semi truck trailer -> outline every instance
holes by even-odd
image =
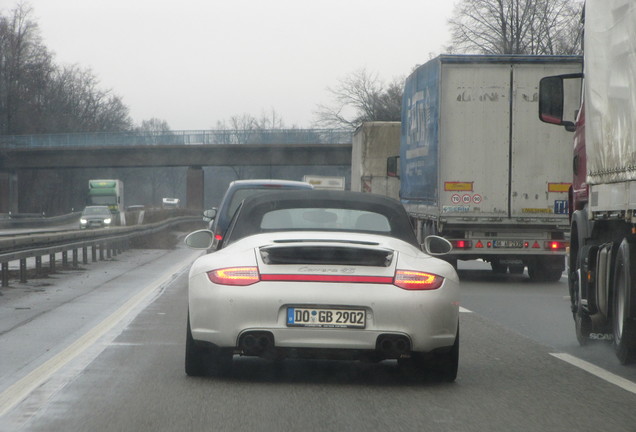
[[[586,0],[584,19],[584,74],[565,74],[546,77],[541,81],[539,115],[544,122],[565,126],[566,130],[574,132],[569,144],[572,185],[569,191],[571,238],[568,260],[569,290],[576,337],[581,345],[586,345],[591,340],[610,340],[620,361],[623,365],[636,361],[636,3],[630,0]],[[583,94],[581,106],[571,110],[566,101],[571,93]]]
[[[399,163],[400,199],[410,215],[419,239],[431,234],[443,236],[453,244],[454,250],[448,257],[449,261],[480,259],[490,263],[495,273],[523,273],[526,267],[531,280],[554,281],[560,279],[564,268],[569,226],[567,193],[571,184],[569,143],[571,138],[567,131],[541,123],[537,118],[539,81],[545,75],[580,73],[583,59],[578,56],[542,56],[442,55],[420,66],[406,79],[403,96]]]

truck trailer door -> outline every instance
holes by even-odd
[[[568,190],[571,182],[572,135],[563,128],[556,128],[539,121],[537,116],[538,108],[538,83],[543,76],[581,72],[581,63],[573,62],[566,63],[526,62],[512,65],[512,74],[511,160],[510,181],[510,216],[521,218],[543,218],[557,214],[564,218],[567,213]],[[571,109],[577,106],[576,101],[570,101],[565,105]]]
[[[510,65],[497,63],[450,63],[443,63],[442,79],[440,127],[440,147],[444,147],[440,154],[440,211],[448,216],[468,213],[482,217],[506,217],[509,205],[508,200],[510,121]]]

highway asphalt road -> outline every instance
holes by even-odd
[[[481,263],[460,264],[462,295],[460,369],[456,383],[439,383],[425,375],[398,369],[394,360],[373,364],[349,362],[290,360],[276,363],[253,358],[236,358],[231,375],[221,378],[193,378],[185,376],[183,363],[186,326],[186,269],[197,253],[183,249],[172,251],[126,251],[114,261],[89,264],[86,271],[66,272],[22,286],[1,289],[0,303],[0,431],[213,431],[260,430],[359,431],[389,430],[420,431],[636,431],[636,366],[620,366],[606,343],[583,348],[577,346],[569,313],[565,279],[553,284],[534,284],[525,276],[495,276]]]

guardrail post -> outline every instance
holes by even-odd
[[[86,246],[85,245],[82,249],[82,260],[83,264],[88,264],[88,250]]]
[[[91,247],[91,254],[92,262],[96,262],[97,260],[97,245],[95,244],[94,243]]]
[[[99,251],[100,249],[99,256],[100,261],[103,261],[104,259],[104,253],[105,243],[101,243],[100,246]]]
[[[106,247],[107,259],[111,259],[112,257],[112,247],[110,243],[106,244]]]
[[[78,266],[78,249],[76,248],[74,248],[72,252],[72,264],[74,268],[77,268]]]
[[[35,257],[35,264],[36,274],[38,275],[42,274],[42,256],[39,256],[39,255]]]
[[[9,263],[7,262],[2,262],[1,266],[2,268],[2,287],[8,287],[9,285]]]
[[[54,253],[50,254],[49,255],[49,268],[51,273],[54,273],[56,268],[56,254]]]
[[[63,267],[67,267],[68,265],[68,253],[67,251],[63,251],[62,254],[62,265]]]

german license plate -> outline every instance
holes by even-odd
[[[320,308],[303,308],[291,307],[287,309],[287,326],[300,327],[314,327],[337,328],[365,328],[366,324],[366,314],[364,310],[356,309],[342,309]]]
[[[524,242],[521,240],[495,240],[493,243],[493,247],[498,248],[523,248]]]

